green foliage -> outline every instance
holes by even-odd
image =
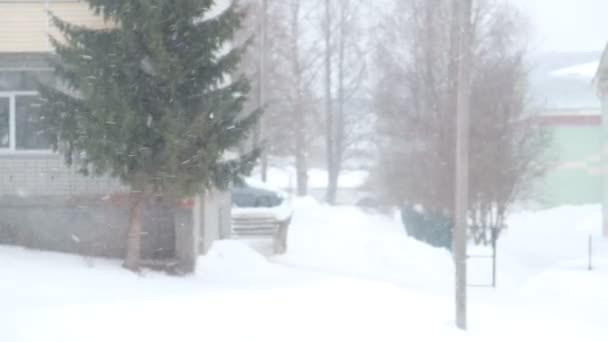
[[[250,89],[248,80],[236,74],[245,47],[230,44],[246,13],[234,4],[212,18],[209,14],[216,1],[208,0],[87,0],[93,12],[103,17],[107,25],[105,29],[92,29],[71,24],[53,15],[51,20],[65,39],[50,37],[59,57],[53,64],[62,87],[57,88],[40,85],[40,93],[45,102],[43,117],[44,126],[56,149],[63,152],[68,163],[77,162],[84,172],[116,176],[137,191],[171,193],[182,196],[215,186],[224,188],[251,170],[257,157],[257,151],[227,161],[226,152],[236,149],[246,138],[258,119],[260,110],[244,116],[242,109]]]
[[[444,248],[451,250],[452,246],[452,238],[453,224],[451,220],[446,216],[436,212],[421,212],[412,207],[406,206],[401,208],[401,217],[409,236],[432,246]]]

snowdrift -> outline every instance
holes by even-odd
[[[450,253],[446,250],[432,247],[407,236],[402,223],[388,215],[368,211],[355,207],[334,207],[321,204],[310,198],[301,198],[294,201],[295,213],[288,237],[288,251],[286,255],[275,258],[276,262],[301,268],[385,281],[420,289],[445,292],[451,290],[453,283],[453,265]]]
[[[516,213],[510,216],[508,223],[508,228],[498,242],[501,254],[505,254],[534,271],[537,271],[569,261],[587,258],[589,236],[591,236],[599,243],[601,239],[601,207],[597,205],[590,205],[586,206],[569,206],[546,210]]]

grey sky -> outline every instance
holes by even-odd
[[[545,51],[587,51],[602,50],[608,40],[608,0],[511,0],[523,9],[530,18],[535,32],[533,36],[533,45],[540,50]]]

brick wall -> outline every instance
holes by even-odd
[[[84,177],[65,165],[61,156],[52,153],[40,154],[14,154],[0,155],[0,244],[7,244],[23,246],[31,248],[87,255],[120,258],[124,256],[128,222],[128,205],[124,200],[127,189],[116,180],[108,177]],[[173,257],[175,249],[174,210],[171,205],[160,201],[149,201],[144,210],[143,256],[147,258]]]
[[[107,177],[86,177],[77,173],[73,168],[67,167],[64,163],[62,156],[50,152],[46,154],[12,154],[0,155],[0,195],[17,196],[21,197],[47,195],[102,195],[127,191],[117,180]]]

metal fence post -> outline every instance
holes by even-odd
[[[588,237],[588,269],[590,272],[593,268],[592,263],[593,243],[593,239],[591,233]]]
[[[493,227],[492,232],[492,253],[493,251],[492,260],[492,287],[496,288],[497,282],[497,235],[498,237],[497,227]]]

